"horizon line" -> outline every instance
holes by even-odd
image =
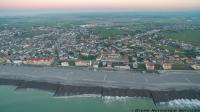
[[[100,9],[102,10],[96,9],[17,9],[19,10],[13,9],[5,10],[0,9],[1,14],[0,15],[1,17],[6,16],[32,16],[44,14],[70,14],[87,13],[119,13],[132,13],[130,12],[137,13],[169,13],[198,13],[199,16],[200,14],[200,8],[196,9],[175,9],[177,10],[171,9],[164,9],[160,10],[152,9],[122,9],[124,10],[116,9]]]

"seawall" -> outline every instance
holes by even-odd
[[[45,82],[37,81],[31,81],[12,79],[0,78],[0,85],[12,85],[17,86],[16,90],[20,89],[31,88],[43,90],[47,91],[54,92],[54,96],[70,96],[74,95],[91,94],[98,94],[104,96],[120,96],[139,97],[143,97],[152,98],[155,104],[161,102],[165,102],[176,99],[196,99],[200,100],[200,90],[190,89],[182,90],[176,91],[178,90],[171,90],[159,91],[143,89],[139,89],[121,88],[104,87],[98,86],[83,86],[71,85],[67,85],[56,83]]]

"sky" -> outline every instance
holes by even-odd
[[[0,9],[200,9],[200,0],[0,0]]]

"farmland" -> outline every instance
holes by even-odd
[[[175,40],[180,40],[181,41],[188,42],[200,45],[200,31],[198,30],[186,30],[188,31],[185,30],[183,31],[181,31],[169,33],[168,32],[167,37]]]

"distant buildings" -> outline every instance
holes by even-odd
[[[195,50],[196,52],[200,53],[200,47],[196,47]]]
[[[182,43],[181,45],[182,49],[187,50],[192,50],[193,48],[194,47],[190,44],[188,44]]]
[[[0,33],[0,55],[0,63],[26,64],[43,65],[73,66],[78,66],[98,68],[102,67],[110,69],[116,68],[117,69],[130,69],[155,70],[159,70],[163,69],[168,70],[172,69],[172,64],[186,65],[190,66],[192,65],[196,65],[195,69],[197,69],[200,62],[200,47],[191,44],[186,42],[175,40],[167,38],[160,38],[164,36],[162,33],[163,29],[151,29],[148,31],[140,31],[133,35],[122,35],[108,36],[104,38],[95,31],[97,26],[101,27],[103,24],[95,23],[97,24],[73,25],[66,29],[61,26],[57,27],[47,26],[33,26],[30,32],[25,29],[19,29],[15,27],[10,29],[4,28]],[[103,28],[109,29],[111,25],[103,25]],[[125,25],[123,29],[129,29]]]

